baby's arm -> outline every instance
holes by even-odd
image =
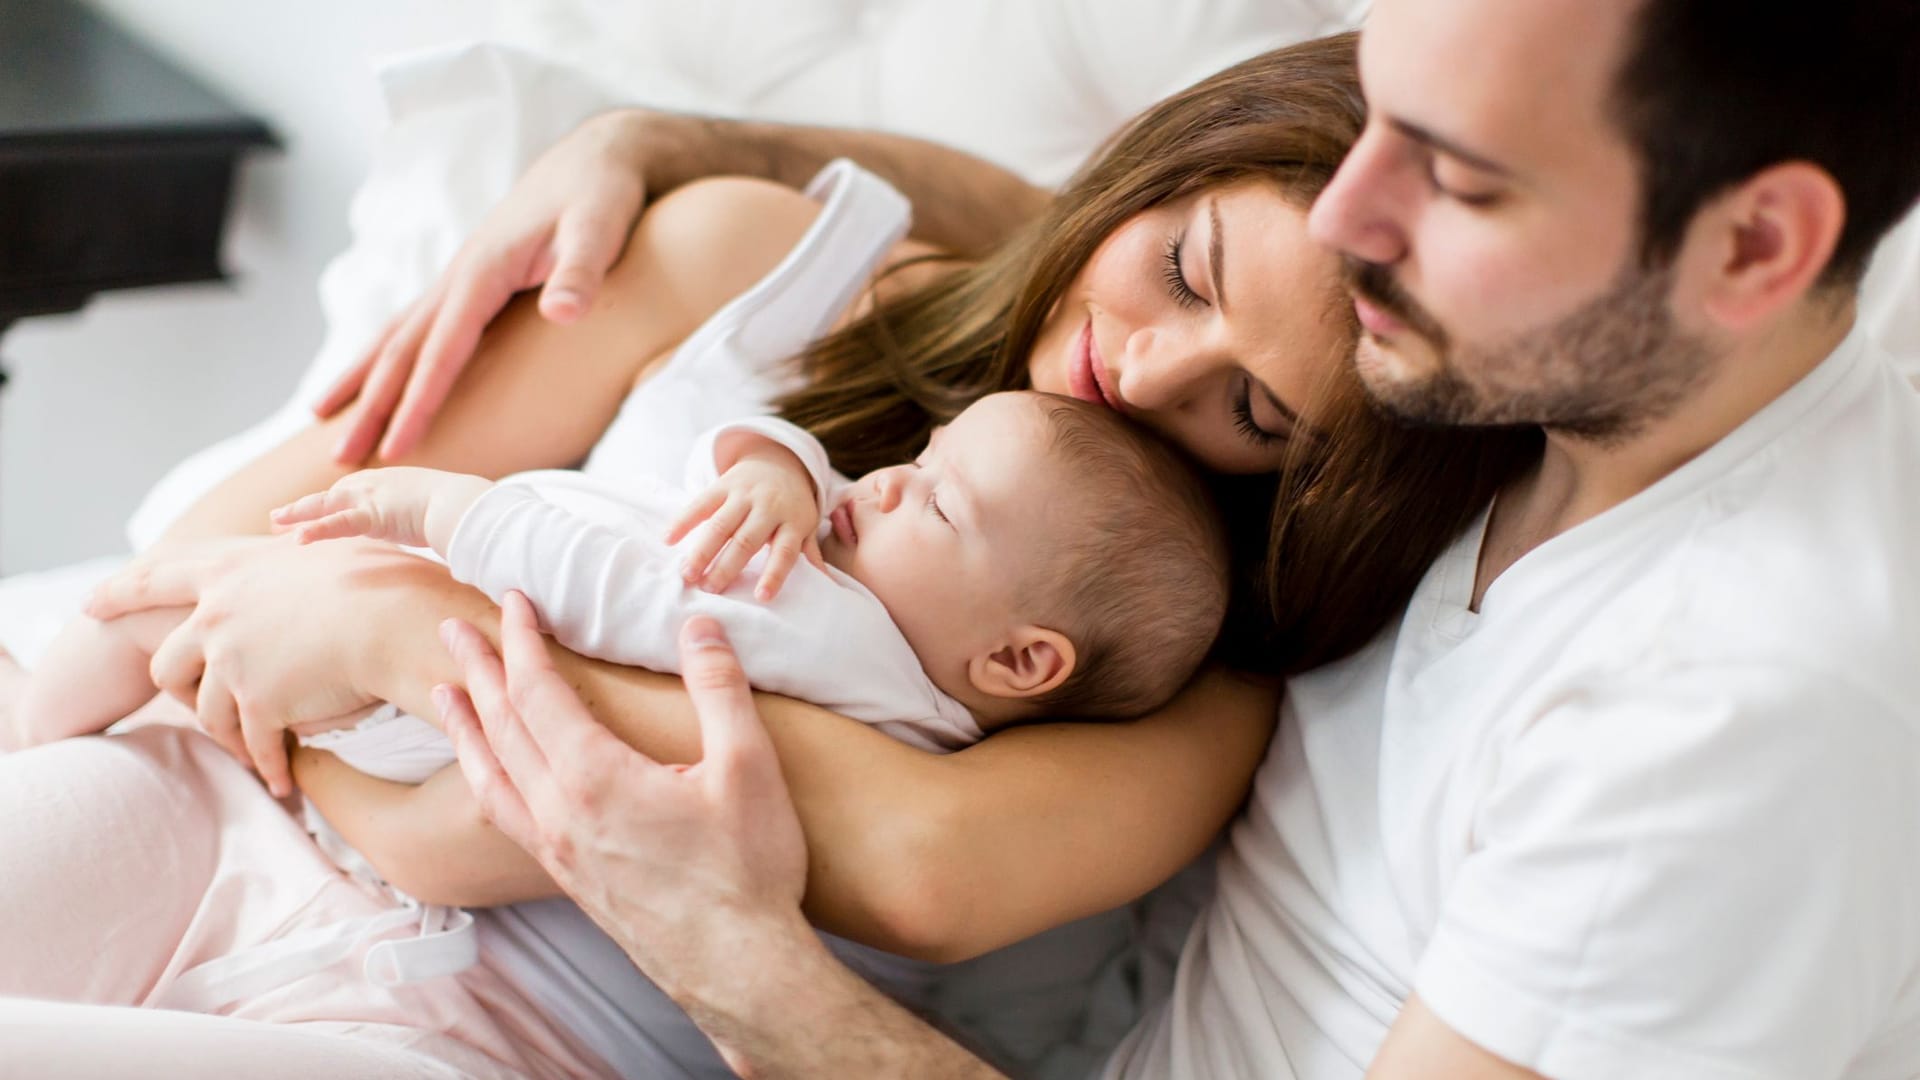
[[[458,765],[450,765],[418,785],[387,781],[360,772],[326,751],[299,746],[292,754],[292,771],[301,790],[326,819],[391,885],[424,902],[457,906],[494,906],[560,895],[560,891],[532,857],[485,821]]]
[[[149,674],[151,654],[165,636],[191,613],[191,607],[147,610],[104,622],[82,615],[64,626],[31,672],[14,715],[16,730],[8,741],[17,749],[103,730],[152,698],[156,691]]]
[[[410,546],[428,546],[444,558],[456,526],[474,502],[494,484],[483,477],[418,467],[396,467],[363,470],[345,476],[323,492],[311,494],[272,512],[274,525],[294,528],[300,543],[352,536],[365,536]]]

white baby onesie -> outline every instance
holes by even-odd
[[[768,553],[758,553],[731,587],[718,595],[682,583],[679,552],[662,541],[673,519],[692,497],[716,481],[715,441],[724,432],[749,431],[787,446],[806,464],[825,514],[846,480],[831,470],[824,447],[804,430],[773,417],[755,417],[706,432],[690,456],[685,487],[669,487],[642,475],[620,490],[575,471],[542,471],[512,476],[484,494],[460,521],[449,544],[448,563],[454,576],[500,601],[510,589],[526,593],[552,636],[575,652],[620,664],[677,673],[679,627],[694,614],[708,614],[723,624],[752,686],[814,703],[878,727],[902,741],[936,753],[977,742],[982,732],[964,706],[936,688],[878,598],[846,573],[800,560],[775,598],[761,603],[753,594]]]

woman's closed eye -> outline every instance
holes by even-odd
[[[1181,253],[1185,232],[1181,230],[1170,235],[1165,245],[1162,262],[1161,275],[1170,294],[1177,304],[1185,309],[1206,305],[1207,301],[1189,286],[1182,270]]]
[[[937,497],[936,493],[929,493],[925,505],[926,509],[934,516],[944,523],[951,525],[951,522],[940,508],[937,502]]]
[[[1252,379],[1243,375],[1238,381],[1232,408],[1233,418],[1236,429],[1251,442],[1257,446],[1266,447],[1284,441],[1287,436],[1263,429],[1254,418],[1252,406]]]

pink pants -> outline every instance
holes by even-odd
[[[485,962],[457,975],[384,989],[359,974],[357,959],[228,1007],[217,1017],[126,1008],[155,1003],[178,977],[198,964],[299,931],[391,909],[393,900],[341,873],[252,775],[198,731],[156,724],[121,735],[78,738],[0,757],[0,1076],[445,1076],[567,1078],[597,1075],[603,1068]]]

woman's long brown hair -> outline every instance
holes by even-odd
[[[779,402],[781,414],[822,439],[836,467],[852,476],[913,458],[933,430],[984,394],[1028,387],[1030,353],[1049,315],[1100,243],[1135,214],[1205,188],[1256,177],[1270,179],[1298,207],[1310,206],[1359,135],[1365,119],[1355,63],[1356,34],[1342,34],[1274,51],[1229,68],[1152,107],[1105,145],[1065,187],[1046,213],[979,263],[961,266],[922,288],[897,296],[810,347],[798,360],[805,385]],[[1214,494],[1229,522],[1234,551],[1235,603],[1216,655],[1234,667],[1284,676],[1336,659],[1364,646],[1402,608],[1431,561],[1469,524],[1501,485],[1538,452],[1538,434],[1525,431],[1427,431],[1406,428],[1378,414],[1367,401],[1348,355],[1325,361],[1325,384],[1300,413],[1316,435],[1294,438],[1277,475],[1217,478]],[[1276,300],[1318,305],[1354,335],[1353,316],[1342,295]]]

